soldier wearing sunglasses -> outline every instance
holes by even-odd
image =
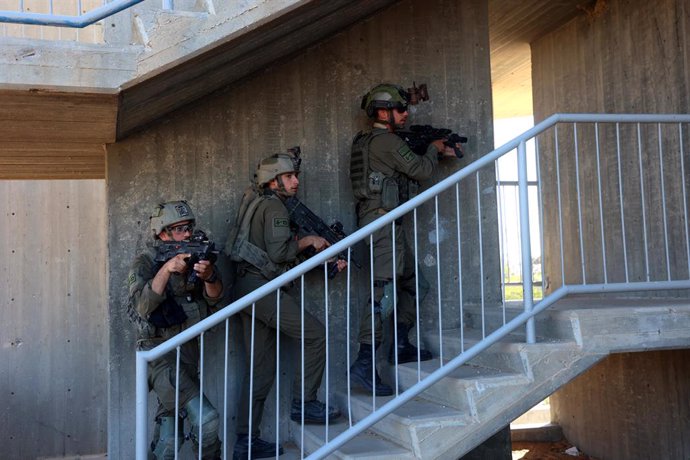
[[[189,268],[187,260],[191,254],[179,254],[164,262],[155,262],[156,252],[155,241],[185,241],[192,237],[196,220],[191,208],[185,200],[158,204],[149,218],[154,244],[136,256],[130,270],[128,279],[129,293],[128,313],[138,330],[137,349],[150,349],[207,317],[222,297],[223,285],[219,274],[212,261],[200,260]],[[200,393],[198,374],[199,351],[197,342],[191,339],[180,347],[179,385],[175,387],[178,376],[176,361],[177,355],[174,351],[148,364],[149,386],[157,395],[159,404],[155,419],[155,427],[152,445],[153,457],[157,459],[172,459],[186,437],[191,438],[196,451],[200,442],[202,449],[202,459],[220,459],[221,443],[218,437],[219,414],[206,397]],[[190,283],[187,271],[191,269],[196,272],[196,281]],[[189,432],[184,432],[184,418],[189,419]],[[176,414],[176,393],[179,393],[179,404],[180,412]],[[179,417],[177,436],[175,432],[175,416]],[[203,438],[199,441],[198,434],[201,425]]]
[[[444,139],[432,141],[424,155],[416,155],[405,142],[393,132],[397,129],[403,129],[408,117],[408,105],[416,101],[409,92],[397,85],[385,83],[377,85],[362,98],[361,107],[372,121],[371,131],[357,133],[353,141],[351,156],[350,175],[357,206],[358,226],[363,227],[416,195],[420,181],[430,179],[437,165],[439,156],[456,158],[454,150],[444,145]],[[374,303],[366,305],[361,320],[358,340],[360,345],[357,358],[351,367],[351,383],[379,396],[393,395],[393,389],[382,381],[377,371],[371,372],[376,363],[375,351],[384,340],[382,321],[391,319],[393,308],[393,279],[396,278],[397,296],[397,344],[388,354],[389,363],[400,363],[432,359],[428,350],[418,350],[408,339],[409,331],[416,325],[416,295],[421,302],[430,287],[420,271],[416,281],[414,255],[406,241],[402,225],[395,225],[395,245],[390,224],[373,233],[374,279]],[[396,266],[392,267],[394,251],[396,256]],[[374,332],[371,326],[372,313],[374,317]]]

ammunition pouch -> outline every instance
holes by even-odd
[[[398,181],[394,178],[387,177],[383,179],[381,195],[381,207],[388,211],[392,210],[400,204],[400,189],[398,183]]]
[[[372,194],[380,194],[383,189],[383,184],[385,177],[381,172],[372,171],[369,176],[367,183],[367,193],[369,197]]]
[[[404,203],[411,199],[415,197],[419,194],[420,184],[415,180],[400,176],[398,180],[399,180],[399,197],[400,203]]]

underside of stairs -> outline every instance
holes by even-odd
[[[686,300],[622,299],[595,297],[565,298],[541,314],[537,321],[538,344],[525,344],[519,330],[474,358],[331,454],[332,458],[353,459],[457,459],[467,453],[558,389],[611,353],[690,347],[690,304]],[[476,329],[466,328],[461,342],[459,330],[444,330],[442,342],[437,335],[425,337],[425,345],[438,357],[440,349],[439,344],[443,344],[443,363],[437,358],[421,363],[419,370],[416,362],[397,366],[399,391],[403,392],[444,364],[478,341],[481,335]],[[346,389],[336,394],[336,402],[345,416],[328,427],[328,440],[348,429],[350,412],[353,424],[372,413],[372,396],[352,390],[349,400]],[[291,440],[299,447],[303,442],[305,453],[312,452],[326,443],[326,427],[307,424],[303,435],[299,424],[291,424]],[[394,368],[383,360],[378,363],[384,379],[391,383],[395,381]],[[395,397],[377,397],[374,405],[378,408]],[[508,308],[507,317],[516,316],[521,310]]]
[[[104,145],[118,141],[173,112],[272,64],[287,58],[392,4],[394,0],[335,0],[324,2],[305,0],[224,2],[191,0],[177,2],[175,11],[162,10],[160,2],[145,2],[104,20],[102,26],[104,43],[86,43],[30,39],[18,37],[1,37],[0,58],[0,118],[14,121],[0,127],[0,134],[6,142],[0,146],[0,156],[20,159],[21,165],[10,164],[0,169],[0,179],[101,179],[105,177]],[[39,167],[46,152],[59,161],[51,168]],[[62,154],[54,152],[53,145],[61,145]]]

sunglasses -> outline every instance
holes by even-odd
[[[194,224],[181,224],[183,225],[179,225],[168,227],[168,230],[176,234],[182,234],[188,232],[192,233],[194,229]]]
[[[402,105],[394,108],[395,111],[401,114],[407,112],[408,110],[408,106],[406,105]]]

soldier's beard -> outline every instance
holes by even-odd
[[[278,187],[273,192],[283,198],[288,198],[293,196],[297,194],[298,188],[295,188],[292,192],[287,190],[280,178],[278,180]]]

